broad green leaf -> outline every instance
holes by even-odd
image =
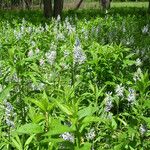
[[[35,136],[35,134],[34,134],[30,136],[26,141],[24,145],[24,150],[28,150],[28,147],[31,142]]]
[[[19,150],[23,150],[22,144],[19,137],[18,136],[17,134],[15,137],[15,138],[10,139],[12,140],[12,145]]]
[[[45,136],[54,135],[61,134],[65,132],[71,132],[75,131],[75,127],[71,126],[63,125],[59,119],[52,119],[50,130],[45,134]]]
[[[39,123],[40,121],[45,119],[45,117],[43,113],[42,114],[38,112],[36,112],[36,108],[32,107],[30,107],[29,110],[28,115],[30,119],[31,119],[33,123]]]
[[[97,108],[90,105],[90,106],[84,108],[78,111],[78,115],[79,119],[80,119],[87,116],[92,116],[92,114],[96,112]]]
[[[61,110],[62,111],[68,115],[71,115],[69,116],[73,115],[73,111],[72,113],[71,108],[70,109],[67,105],[59,103],[57,100],[56,103],[57,105]]]
[[[128,60],[123,60],[123,64],[124,63],[123,67],[131,66],[131,65],[135,64],[135,61],[131,60],[126,59]]]
[[[18,134],[19,133],[28,134],[33,134],[42,133],[43,131],[41,126],[37,124],[31,123],[23,125],[17,129]]]
[[[112,121],[112,125],[113,129],[117,129],[117,124],[115,120],[115,119],[110,120]]]
[[[144,101],[144,105],[146,108],[150,108],[150,99],[148,99]]]
[[[47,111],[43,103],[42,102],[32,98],[26,98],[25,101],[27,100],[33,103],[43,111],[46,112]]]
[[[98,122],[101,121],[99,122],[104,122],[105,120],[105,119],[98,117],[94,116],[96,117],[92,116],[88,116],[84,118],[82,122],[83,123],[87,123]]]

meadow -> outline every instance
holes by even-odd
[[[150,150],[150,78],[149,74],[150,70],[150,17],[147,13],[145,8],[118,8],[113,8],[106,14],[102,13],[96,9],[92,9],[73,11],[74,10],[65,11],[62,18],[46,20],[42,17],[42,12],[37,10],[31,11],[1,11],[0,22],[0,149],[3,150],[100,150]]]

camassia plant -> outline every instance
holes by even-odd
[[[135,46],[134,39],[139,33],[135,35],[130,35],[138,28],[132,28],[129,34],[128,20],[131,22],[137,18],[127,17],[123,23],[120,15],[117,21],[108,16],[104,19],[99,17],[94,20],[79,20],[75,17],[76,23],[71,18],[67,18],[62,22],[58,19],[52,20],[50,24],[41,25],[35,25],[23,19],[20,24],[16,19],[11,23],[5,21],[0,23],[0,50],[1,48],[0,62],[0,149],[5,150],[17,149],[20,150],[52,150],[56,149],[73,150],[87,150],[112,149],[117,150],[150,149],[150,91],[150,82],[149,71],[145,62],[149,58],[141,59],[141,52],[135,52]],[[141,31],[147,40],[149,32],[148,26],[144,26]],[[107,28],[109,32],[105,32]]]

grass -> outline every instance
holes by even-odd
[[[148,8],[148,2],[112,2],[111,5],[113,7],[136,7],[143,8],[141,7]],[[83,2],[80,8],[81,9],[95,8],[99,8],[100,7],[99,2]],[[74,9],[76,7],[77,3],[78,2],[68,2],[64,4],[64,8],[68,10],[69,9]]]
[[[113,2],[112,5],[112,7],[141,7],[148,8],[148,2]]]

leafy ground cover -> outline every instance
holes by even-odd
[[[0,33],[0,118],[0,149],[37,150],[69,149],[72,150],[104,149],[125,150],[141,149],[146,150],[150,149],[150,82],[149,78],[150,50],[150,28],[149,23],[150,19],[145,10],[137,8],[133,10],[126,8],[125,12],[120,9],[113,9],[107,15],[101,14],[96,10],[83,10],[75,13],[71,11],[67,12],[61,22],[60,18],[45,22],[41,13],[36,11],[30,12],[1,12]]]

